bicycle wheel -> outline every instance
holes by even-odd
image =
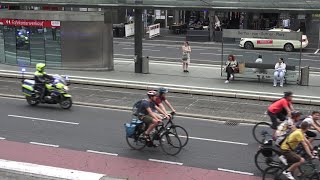
[[[252,133],[254,138],[258,143],[263,144],[267,137],[271,138],[272,137],[272,133],[271,124],[266,122],[260,122],[256,124],[253,128]]]
[[[310,180],[320,180],[320,177],[318,172],[315,172],[313,176],[308,179]]]
[[[255,164],[258,169],[262,172],[266,171],[264,170],[271,166],[275,166],[277,167],[282,165],[281,160],[280,162],[279,156],[281,156],[281,155],[280,151],[277,150],[272,147],[263,147],[259,150],[258,150],[255,156]]]
[[[132,138],[127,136],[126,135],[126,140],[128,144],[131,148],[135,150],[139,150],[143,149],[146,145],[146,142],[144,136],[143,138],[143,133],[140,133],[136,132],[134,136]]]
[[[178,136],[177,135],[170,132],[164,132],[160,137],[160,145],[162,149],[166,154],[171,155],[173,156],[178,154],[181,151],[182,147],[181,142]]]
[[[285,170],[280,167],[268,167],[263,173],[263,178],[261,179],[266,180],[287,180],[287,177],[281,173]]]
[[[186,130],[182,127],[178,125],[172,125],[169,130],[169,132],[170,132],[177,135],[179,138],[181,142],[182,147],[186,146],[187,142],[188,144],[189,136]]]

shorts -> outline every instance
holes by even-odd
[[[277,119],[281,120],[279,121],[284,121],[286,119],[286,115],[285,114],[281,112],[277,114],[272,113],[272,112],[269,111],[267,112],[270,118],[272,123],[271,128],[275,130],[276,130],[279,124],[278,120]]]
[[[146,115],[141,117],[143,118],[141,120],[148,125],[152,124],[153,123],[153,119],[150,115]]]
[[[282,154],[284,155],[287,160],[288,163],[293,164],[299,162],[301,159],[301,157],[296,153],[292,151],[288,150],[281,150]]]
[[[308,131],[305,133],[307,137],[312,138],[314,138],[318,135],[316,133],[311,131]]]

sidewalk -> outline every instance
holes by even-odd
[[[92,78],[99,78],[91,80],[100,80],[109,79],[123,81],[128,81],[140,84],[144,83],[156,85],[158,84],[171,86],[172,85],[182,88],[188,88],[192,87],[204,90],[218,90],[221,92],[233,92],[250,93],[274,96],[281,96],[284,91],[293,91],[295,95],[306,96],[311,96],[318,97],[318,93],[320,89],[319,75],[311,73],[309,86],[302,86],[290,84],[284,86],[283,88],[279,87],[273,87],[271,82],[259,82],[255,79],[250,80],[246,79],[240,79],[233,81],[229,84],[224,83],[225,79],[220,77],[220,67],[204,65],[191,65],[189,69],[190,73],[186,73],[182,72],[182,66],[178,63],[150,62],[150,74],[142,74],[134,73],[134,62],[128,59],[126,60],[115,60],[115,71],[78,71],[58,70],[48,69],[47,72],[49,73]],[[20,67],[0,64],[0,70],[5,71],[20,71]],[[34,72],[34,68],[26,68],[27,72]]]

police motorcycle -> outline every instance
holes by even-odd
[[[68,85],[70,85],[68,81],[68,77],[63,78],[62,76],[58,75],[52,75],[53,79],[53,80],[46,82],[45,86],[47,89],[43,99],[45,100],[41,101],[41,92],[35,89],[35,81],[33,80],[27,79],[23,79],[22,82],[22,91],[25,96],[27,101],[29,105],[34,106],[38,105],[39,103],[52,104],[60,104],[60,108],[67,109],[71,108],[72,104],[72,96],[68,93],[69,89]]]

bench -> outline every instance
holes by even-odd
[[[235,73],[234,77],[235,76],[237,78],[258,78],[258,80],[260,83],[261,79],[272,79],[273,81],[274,75],[274,71],[275,64],[252,63],[251,63],[245,63],[245,68],[243,72],[241,73]],[[296,66],[291,65],[287,65],[286,68],[285,80],[285,84],[289,83],[287,82],[298,83],[298,79],[299,73],[296,67]],[[224,70],[223,72],[223,76],[226,76],[227,74]]]

